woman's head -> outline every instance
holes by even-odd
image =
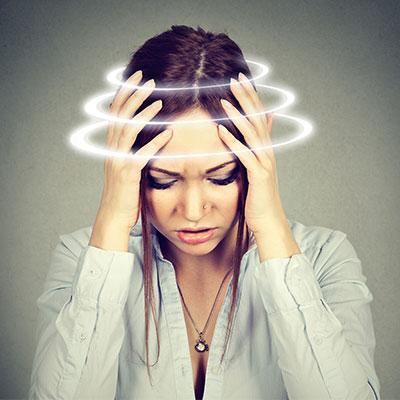
[[[145,308],[147,316],[148,308],[147,300],[152,300],[151,269],[151,222],[168,239],[183,251],[204,252],[211,251],[230,230],[237,218],[237,234],[234,261],[233,292],[228,330],[232,321],[241,258],[249,243],[248,234],[243,235],[245,224],[243,211],[248,184],[246,169],[233,153],[209,157],[176,158],[152,159],[142,170],[140,197],[144,255]],[[237,78],[240,71],[251,79],[251,73],[240,48],[224,33],[207,32],[202,29],[179,25],[148,40],[133,54],[122,75],[125,81],[139,69],[143,74],[142,83],[153,78],[157,87],[195,87],[189,90],[153,91],[136,112],[140,112],[157,99],[162,99],[164,106],[152,121],[168,121],[173,129],[174,136],[158,154],[173,154],[229,151],[227,147],[217,135],[217,122],[211,121],[193,124],[172,124],[178,120],[189,119],[203,120],[227,117],[219,99],[225,98],[243,114],[243,110],[230,89],[230,78]],[[187,227],[205,226],[219,227],[215,240],[195,250],[189,248],[176,237],[174,231]],[[166,125],[147,125],[140,132],[132,148],[133,153],[165,129]],[[242,143],[246,143],[242,134],[230,120],[219,121]],[[181,173],[183,179],[174,178],[149,170],[153,166]],[[206,176],[205,170],[232,159],[236,162]],[[175,182],[170,188],[163,190],[155,189],[153,177],[160,183]],[[233,173],[235,177],[233,182],[226,185],[217,185],[212,179],[232,178]],[[226,84],[218,87],[196,89],[195,86],[204,86]],[[148,330],[146,316],[146,336]]]
[[[202,154],[222,153],[217,155],[154,159],[150,161],[146,178],[145,193],[145,202],[147,206],[151,223],[171,245],[170,251],[174,254],[174,260],[178,260],[181,252],[197,256],[210,253],[230,233],[234,232],[238,209],[240,185],[239,162],[238,158],[232,154],[227,153],[227,147],[218,136],[215,122],[209,122],[171,125],[174,133],[170,141],[159,151],[158,155],[195,153]],[[179,239],[177,231],[187,228],[198,228],[200,227],[216,228],[213,237],[206,242],[194,245],[188,244]],[[183,114],[173,121],[203,120],[211,117],[203,110],[199,108]],[[221,261],[221,251],[213,256]],[[234,250],[227,246],[228,250]]]
[[[177,154],[176,148],[180,153],[229,151],[217,134],[217,122],[211,121],[204,124],[173,124],[175,120],[192,119],[213,119],[227,116],[220,102],[220,98],[225,98],[243,113],[242,109],[229,87],[230,77],[237,78],[240,71],[250,78],[252,76],[240,48],[226,34],[206,32],[202,29],[180,25],[147,40],[133,55],[123,73],[123,80],[127,79],[138,70],[142,70],[143,76],[142,83],[153,78],[157,87],[188,87],[224,84],[224,86],[201,89],[154,91],[143,103],[137,111],[139,113],[157,99],[163,99],[163,107],[152,121],[169,121],[174,132],[173,137],[159,154]],[[247,176],[245,168],[234,154],[225,154],[224,156],[165,159],[155,159],[150,161],[142,171],[141,195],[142,223],[149,219],[160,233],[175,244],[179,243],[182,249],[189,249],[176,236],[173,231],[186,227],[218,225],[220,229],[214,241],[201,248],[208,251],[227,233],[236,213],[243,211],[238,192],[240,183],[244,197],[247,192]],[[201,180],[200,173],[217,164],[233,158],[237,163],[237,179],[231,184],[224,186],[218,186],[205,179]],[[166,190],[155,189],[150,176],[157,177],[159,182],[172,182],[166,175],[150,173],[149,169],[152,164],[166,169],[185,172],[185,182],[179,181]],[[147,125],[140,132],[132,148],[135,151],[151,140],[164,129],[166,125]],[[245,142],[242,134],[230,120],[221,121],[243,144]],[[235,165],[231,165],[216,173],[209,177],[226,177]],[[204,204],[209,207],[202,210]]]

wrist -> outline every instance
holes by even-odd
[[[269,259],[276,258],[287,258],[293,256],[291,255],[302,253],[297,243],[294,238],[289,226],[281,225],[273,229],[265,230],[254,235],[261,263]]]
[[[117,219],[113,219],[99,214],[93,226],[92,233],[89,241],[89,245],[105,250],[128,251],[129,236],[131,228]]]
[[[135,224],[135,221],[132,220],[132,218],[128,218],[120,215],[117,215],[113,212],[104,207],[100,207],[97,213],[95,221],[95,225],[102,226],[112,226],[116,228],[124,230],[129,232]]]

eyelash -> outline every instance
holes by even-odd
[[[229,184],[236,180],[238,174],[238,170],[235,169],[229,177],[222,179],[212,179],[210,178],[211,181],[217,185],[224,186]],[[160,190],[164,190],[169,188],[170,187],[176,182],[176,180],[166,184],[162,184],[155,181],[155,179],[150,176],[149,177],[149,183],[152,188]]]

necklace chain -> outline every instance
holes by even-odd
[[[199,336],[196,343],[194,347],[196,351],[201,352],[208,351],[209,347],[205,340],[203,336],[204,336],[211,316],[214,309],[215,305],[223,284],[228,275],[233,269],[232,267],[226,274],[220,286],[216,296],[212,307],[203,330],[200,333],[196,326],[194,321],[187,307],[182,294],[180,288],[178,284],[177,285],[183,304],[194,327]]]

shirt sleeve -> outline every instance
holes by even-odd
[[[51,257],[51,262],[44,286],[44,290],[36,302],[39,310],[36,334],[37,345],[32,368],[29,395],[29,399],[115,399],[118,371],[118,359],[124,335],[124,326],[122,322],[122,312],[127,299],[134,258],[134,253],[119,251],[110,251],[91,246],[82,247],[79,255],[74,254],[68,246],[61,240],[53,251]]]
[[[375,338],[370,306],[373,297],[365,283],[367,278],[362,274],[361,263],[353,247],[343,232],[333,231],[329,238],[319,250],[315,262],[315,272],[312,264],[305,254],[296,254],[288,258],[270,259],[256,265],[255,271],[259,292],[270,321],[273,340],[278,352],[278,361],[289,399],[319,399],[380,400],[380,384],[374,368]],[[316,277],[317,272],[319,276],[319,282]]]

